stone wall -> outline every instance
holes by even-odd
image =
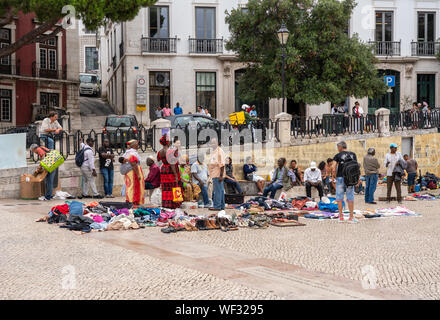
[[[321,162],[337,153],[336,142],[343,140],[347,142],[349,149],[357,154],[360,162],[370,147],[374,147],[381,166],[381,173],[386,173],[383,166],[384,156],[388,152],[390,143],[397,143],[400,147],[404,138],[412,138],[413,142],[414,157],[418,162],[423,174],[428,171],[440,176],[440,151],[438,147],[440,143],[440,134],[432,130],[425,131],[397,132],[388,137],[380,137],[376,134],[366,134],[362,136],[336,137],[296,140],[292,141],[295,145],[280,147],[276,146],[272,148],[255,151],[247,150],[246,146],[241,146],[237,163],[234,163],[234,171],[236,178],[243,179],[242,167],[247,156],[253,155],[257,164],[268,162],[266,166],[260,166],[259,175],[266,177],[275,165],[275,160],[280,157],[284,157],[290,160],[294,159],[298,161],[299,166],[303,169],[307,168],[311,161]],[[0,170],[0,198],[20,198],[20,188],[19,179],[22,174],[30,174],[37,168],[36,164],[30,162],[27,168]],[[60,168],[60,181],[61,189],[75,195],[80,194],[81,175],[71,156]],[[120,195],[121,188],[124,182],[123,177],[119,173],[119,164],[115,162],[115,180],[114,195]],[[142,166],[145,176],[149,173],[146,164],[146,158],[153,153],[142,153]],[[103,177],[98,173],[97,185],[99,190],[103,193]],[[94,164],[98,165],[97,159]]]

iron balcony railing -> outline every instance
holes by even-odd
[[[38,78],[44,78],[53,79],[66,80],[67,72],[67,65],[62,66],[58,66],[57,65],[55,69],[50,69],[45,66],[40,66],[42,65],[35,62],[33,62],[32,65],[32,76]]]
[[[157,38],[143,37],[141,40],[141,47],[142,53],[175,53],[177,52],[176,47],[177,41],[177,37],[175,38]]]
[[[412,56],[435,56],[439,53],[440,43],[440,42],[426,42],[420,41],[422,42],[412,42],[411,45]]]
[[[369,43],[372,47],[373,53],[377,56],[400,56],[401,54],[401,41],[369,41]]]
[[[0,64],[0,74],[9,75],[20,75],[20,62],[21,61],[17,60],[16,64],[12,63],[8,64]]]
[[[189,49],[190,53],[205,54],[216,54],[223,53],[223,38],[221,39],[203,39],[189,38]]]

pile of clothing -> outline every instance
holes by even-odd
[[[64,228],[73,231],[79,231],[82,233],[87,233],[93,230],[103,231],[112,230],[120,230],[139,229],[140,227],[135,220],[132,212],[131,205],[122,203],[115,202],[113,207],[112,203],[102,203],[94,202],[87,204],[77,201],[66,201],[65,204],[53,207],[47,216],[37,220],[37,222],[41,222],[45,221],[51,224],[57,223],[60,228]]]
[[[391,208],[384,208],[372,210],[367,210],[363,212],[363,216],[366,218],[374,218],[391,217],[412,216],[416,217],[421,216],[421,215],[405,207],[397,206],[399,207]]]

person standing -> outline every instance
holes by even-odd
[[[173,201],[174,199],[173,189],[178,188],[180,183],[179,165],[177,160],[179,156],[177,148],[170,148],[171,143],[169,138],[167,134],[164,134],[160,140],[160,144],[164,147],[160,150],[157,155],[157,160],[162,161],[162,165],[160,171],[161,184],[162,194],[162,207],[170,209],[175,209],[180,207],[181,203],[177,201]]]
[[[41,139],[43,139],[47,148],[52,150],[55,149],[54,134],[58,134],[64,130],[57,120],[58,119],[58,115],[57,113],[53,111],[49,113],[48,117],[43,120],[40,129],[40,133],[39,135]]]
[[[322,171],[317,168],[316,162],[311,162],[310,167],[305,170],[304,174],[304,178],[306,190],[306,194],[308,198],[311,198],[311,188],[314,187],[318,190],[319,196],[321,200],[323,196],[322,176],[321,172]],[[324,165],[325,167],[325,162]]]
[[[159,106],[157,106],[155,112],[156,120],[159,119],[163,117],[162,108]]]
[[[95,181],[97,176],[94,161],[95,161],[93,149],[94,145],[94,140],[90,137],[86,139],[86,144],[81,143],[81,150],[84,149],[84,161],[82,164],[80,169],[82,174],[82,195],[78,197],[80,199],[85,198],[89,198],[89,188],[92,190],[94,199],[102,199],[103,197],[98,193]]]
[[[192,164],[191,169],[192,180],[194,185],[198,185],[200,187],[203,200],[203,206],[199,204],[199,207],[202,208],[202,207],[207,208],[210,206],[210,201],[208,193],[208,189],[207,185],[208,181],[208,170],[207,166],[203,163],[204,161],[204,157],[203,153],[199,153],[197,161]]]
[[[206,116],[211,117],[211,115],[207,107],[204,111]]]
[[[256,110],[256,106],[254,105],[252,105],[251,110],[249,113],[250,116],[252,116],[250,117],[254,119],[258,117],[257,111]]]
[[[379,162],[375,156],[375,148],[369,148],[366,155],[363,160],[363,164],[365,175],[366,186],[365,191],[365,203],[370,204],[377,204],[374,200],[374,194],[376,190],[380,165]]]
[[[175,107],[174,110],[174,115],[181,115],[183,114],[183,110],[182,107],[181,107],[179,102],[177,102]]]
[[[211,139],[211,148],[212,154],[208,166],[209,174],[213,181],[213,208],[209,209],[215,211],[225,210],[225,194],[224,189],[225,167],[225,154],[216,138]]]
[[[160,187],[160,169],[155,162],[153,157],[149,156],[146,161],[147,165],[149,168],[149,172],[147,177],[145,180],[145,190],[152,190]]]
[[[113,193],[114,168],[114,158],[115,156],[109,142],[107,138],[103,140],[103,145],[98,150],[100,166],[100,171],[103,176],[104,180],[104,187],[105,197],[110,198],[114,198]]]
[[[408,193],[416,192],[415,191],[415,181],[417,176],[418,164],[416,160],[415,159],[411,159],[406,153],[404,156],[404,160],[406,161],[407,165],[406,171],[408,175],[407,182],[408,180]]]
[[[327,161],[326,168],[327,172],[328,184],[329,193],[332,194],[334,194],[336,190],[336,171],[333,165],[334,160],[332,158],[328,158]]]
[[[346,186],[344,178],[344,168],[347,163],[351,161],[357,161],[357,157],[355,153],[347,151],[347,146],[346,142],[342,141],[337,144],[338,152],[334,158],[337,173],[336,186],[336,200],[338,203],[339,217],[339,221],[342,222],[344,221],[343,210],[343,206],[344,196],[346,196],[350,213],[349,220],[350,223],[356,223],[359,221],[354,218],[354,186]]]
[[[164,108],[162,110],[162,115],[164,118],[169,117],[172,115],[172,111],[170,107],[169,108],[169,104],[166,104]]]
[[[363,116],[364,111],[359,102],[357,101],[356,100],[355,105],[353,108],[353,115],[355,127],[354,129],[356,133],[360,130],[363,124],[362,121],[364,119],[361,119]]]
[[[206,114],[202,106],[198,106],[197,109],[196,115],[197,114],[204,115]]]
[[[238,182],[235,178],[233,172],[232,160],[231,157],[227,157],[226,159],[226,163],[225,167],[226,171],[226,175],[224,181],[227,185],[231,186],[238,194],[242,195],[244,194]]]
[[[144,204],[145,198],[145,192],[144,175],[141,166],[141,160],[140,156],[137,151],[139,147],[138,141],[133,139],[127,142],[128,150],[124,153],[123,158],[128,161],[133,168],[125,175],[126,195],[126,202],[135,205],[140,205]]]
[[[271,184],[264,189],[263,196],[267,197],[270,192],[270,199],[274,199],[277,191],[283,188],[288,189],[291,183],[291,179],[288,175],[288,170],[286,166],[286,159],[284,158],[280,158],[277,162],[278,166],[275,170],[272,179]]]
[[[58,168],[53,171],[54,172],[48,173],[47,174],[45,180],[45,195],[40,197],[39,200],[44,201],[48,201],[52,200],[53,196],[53,189],[54,179],[57,174],[57,172]],[[45,147],[38,146],[37,144],[32,144],[30,147],[30,151],[33,153],[37,154],[40,160],[44,159],[47,153],[51,151],[51,150]],[[44,167],[39,166],[36,171],[36,173],[42,173],[44,169],[42,168]]]
[[[387,202],[391,202],[391,197],[392,187],[394,183],[396,189],[397,195],[397,200],[399,204],[402,202],[401,189],[401,173],[395,171],[396,167],[402,167],[402,163],[403,161],[406,168],[406,163],[402,157],[401,153],[397,152],[398,145],[393,142],[390,146],[390,152],[386,154],[385,161],[384,159],[384,164],[387,169]]]

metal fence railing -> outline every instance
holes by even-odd
[[[382,116],[369,114],[358,117],[353,115],[347,116],[340,114],[338,115],[325,115],[321,118],[317,117],[293,117],[291,124],[291,135],[296,138],[310,138],[324,136],[322,137],[350,134],[355,134],[374,133],[379,131],[379,122]],[[415,112],[407,111],[396,113],[391,113],[388,120],[389,121],[390,131],[425,129],[440,128],[440,110],[435,110],[428,112]]]

